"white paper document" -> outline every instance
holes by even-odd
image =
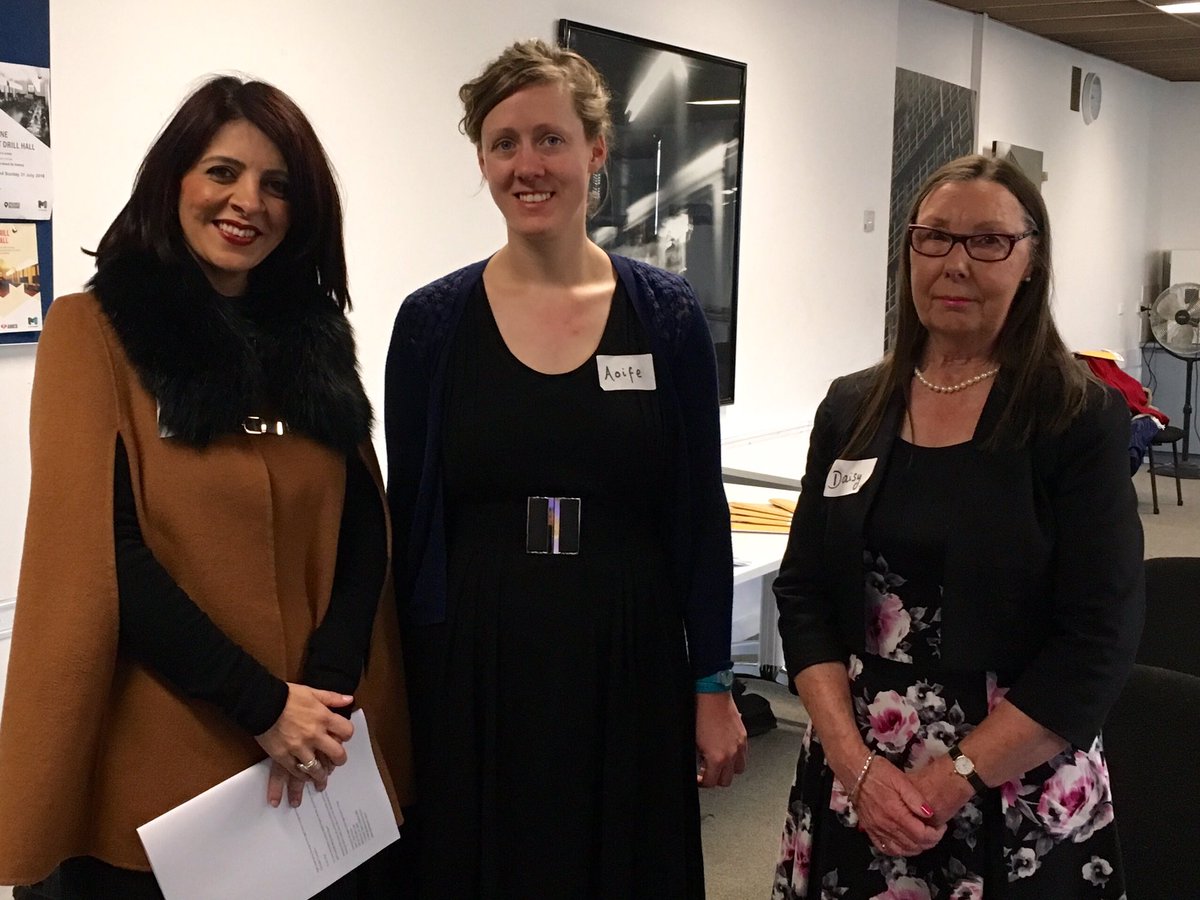
[[[265,800],[270,760],[263,760],[137,829],[166,900],[234,900],[306,900],[399,838],[398,828],[369,741],[365,717],[360,709],[350,717],[356,732],[346,745],[348,763],[335,769],[324,793],[308,787],[299,808],[291,808],[285,795],[279,807],[272,808]]]

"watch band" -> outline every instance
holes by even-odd
[[[717,693],[731,691],[735,677],[731,669],[724,669],[695,681],[695,693]]]
[[[965,778],[977,794],[982,794],[990,788],[976,771],[972,760],[963,753],[956,743],[948,749],[948,757],[954,762],[954,769],[956,773]]]

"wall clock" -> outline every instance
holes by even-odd
[[[1100,76],[1096,73],[1090,71],[1084,78],[1080,105],[1083,119],[1086,124],[1090,124],[1099,116],[1102,100],[1102,89]]]

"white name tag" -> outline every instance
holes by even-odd
[[[857,460],[835,460],[828,473],[823,493],[827,497],[838,497],[847,496],[857,493],[870,477],[877,463],[877,458]]]
[[[636,390],[652,391],[656,389],[653,359],[651,354],[623,355],[596,355],[600,388],[605,391]]]

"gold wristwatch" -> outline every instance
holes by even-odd
[[[957,744],[948,749],[948,755],[953,762],[955,772],[967,780],[978,795],[988,791],[988,786],[976,771],[973,761],[963,753]]]

